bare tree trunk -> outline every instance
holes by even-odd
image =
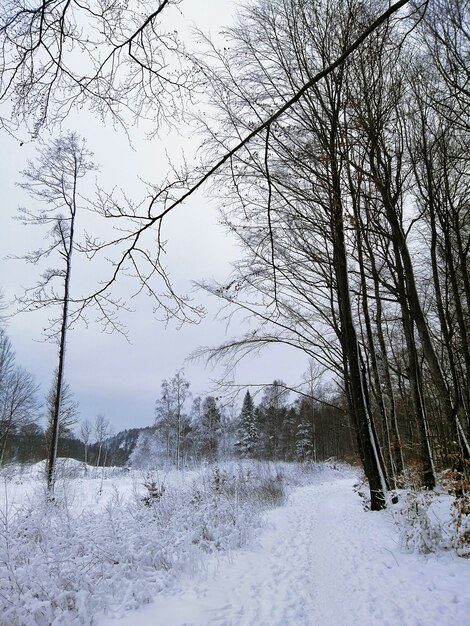
[[[372,510],[380,510],[386,507],[385,494],[387,489],[385,473],[375,435],[375,431],[367,400],[367,391],[361,369],[361,355],[356,331],[353,320],[348,275],[346,246],[344,238],[343,211],[340,194],[340,179],[332,164],[332,196],[331,201],[332,218],[331,222],[334,251],[334,263],[337,286],[341,325],[341,340],[345,363],[345,381],[352,418],[356,428],[359,449],[361,454],[366,475],[369,481]]]
[[[61,403],[61,397],[64,375],[67,330],[68,326],[68,310],[70,295],[70,284],[72,264],[71,265],[74,240],[74,230],[76,210],[75,197],[76,199],[76,192],[77,172],[74,178],[73,203],[71,207],[71,221],[66,260],[66,268],[65,275],[61,325],[59,343],[58,364],[54,408],[51,424],[51,439],[49,447],[47,470],[47,483],[49,492],[53,492],[54,482],[55,465],[57,456],[59,433],[59,426]]]

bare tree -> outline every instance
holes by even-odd
[[[27,424],[38,422],[40,405],[37,397],[38,387],[30,373],[17,365],[14,352],[9,339],[4,330],[0,328],[0,452],[0,465],[4,464],[7,447],[10,437]]]
[[[92,431],[92,425],[90,421],[87,417],[81,424],[80,429],[80,435],[82,440],[84,444],[84,459],[85,467],[87,470],[88,458],[88,448],[90,443]]]
[[[73,429],[77,423],[79,418],[79,405],[74,396],[68,383],[63,378],[60,393],[60,403],[58,423],[57,446],[58,451],[60,441],[66,438],[73,436]],[[46,416],[47,420],[46,437],[46,445],[48,454],[50,451],[54,437],[54,421],[57,402],[56,393],[57,395],[57,372],[55,372],[53,378],[51,386],[46,399]]]
[[[22,0],[9,0],[0,16],[0,45],[4,51],[0,66],[4,80],[3,99],[12,100],[16,117],[31,119],[39,111],[35,126],[40,127],[48,117],[52,121],[64,118],[73,105],[88,102],[103,115],[109,113],[121,121],[121,110],[128,109],[139,117],[163,111],[167,115],[179,107],[181,91],[191,87],[193,78],[201,73],[205,84],[204,68],[192,58],[190,67],[178,64],[188,58],[174,32],[169,34],[159,30],[160,20],[178,1],[163,0],[155,3],[138,0],[124,8],[116,1],[108,3],[105,10],[93,11],[75,0],[63,4],[60,0],[41,4],[23,12]],[[168,315],[180,315],[183,320],[188,317],[187,298],[178,296],[173,289],[162,261],[161,227],[164,217],[188,198],[245,146],[280,119],[317,84],[346,61],[378,26],[409,4],[411,0],[399,0],[392,5],[381,5],[355,39],[349,41],[328,66],[324,66],[314,75],[307,73],[290,98],[257,120],[245,137],[234,142],[221,158],[199,171],[178,173],[173,180],[161,181],[149,190],[148,197],[141,203],[130,202],[126,196],[119,200],[103,192],[100,203],[103,215],[124,227],[118,237],[102,242],[91,239],[89,243],[90,254],[107,253],[112,248],[117,252],[110,278],[94,296],[103,296],[122,273],[132,272]],[[174,305],[170,307],[153,285],[151,278],[161,279],[165,293],[171,295]],[[157,229],[156,247],[147,248],[145,240],[151,229]],[[189,307],[189,315],[201,312]],[[77,59],[77,66],[69,64],[72,59]]]
[[[94,432],[96,440],[96,444],[98,445],[98,453],[96,463],[96,467],[99,467],[101,460],[103,448],[105,441],[110,435],[110,425],[109,420],[105,418],[102,414],[98,414],[95,419]]]
[[[18,300],[22,311],[34,311],[39,308],[53,306],[61,310],[47,331],[48,337],[58,337],[58,363],[54,395],[54,405],[50,424],[51,434],[48,455],[47,481],[49,489],[53,489],[55,464],[60,426],[61,398],[64,378],[67,332],[71,324],[78,319],[82,312],[81,305],[70,311],[70,305],[72,301],[71,286],[72,261],[76,245],[76,225],[81,197],[79,191],[81,179],[95,167],[83,141],[76,134],[70,133],[63,138],[55,140],[38,151],[38,159],[34,162],[29,162],[27,169],[22,173],[25,180],[20,186],[28,192],[32,199],[46,206],[43,210],[20,208],[20,215],[24,224],[50,228],[47,234],[51,241],[45,248],[33,251],[22,258],[28,262],[38,264],[51,258],[59,263],[56,267],[46,269],[35,287],[27,289]]]
[[[350,61],[339,65],[286,111],[284,118],[269,125],[265,135],[236,155],[220,179],[227,190],[227,180],[232,179],[232,192],[225,218],[226,225],[243,241],[245,252],[242,268],[227,285],[217,285],[210,291],[257,314],[262,323],[251,335],[223,347],[223,351],[280,341],[296,346],[341,376],[355,425],[359,448],[370,483],[372,508],[383,508],[387,484],[384,465],[370,402],[369,384],[363,365],[363,351],[356,321],[350,275],[353,243],[349,226],[351,203],[346,187],[343,116],[349,105],[346,84]],[[230,53],[212,54],[220,60],[220,72],[213,72],[214,96],[224,123],[224,132],[212,137],[212,147],[224,150],[233,137],[254,125],[271,109],[281,108],[316,69],[331,63],[355,40],[365,20],[357,4],[340,1],[305,5],[297,0],[286,2],[276,1],[259,5],[246,12],[238,27],[231,30]]]
[[[5,128],[13,133],[26,122],[34,138],[46,124],[62,122],[72,108],[78,109],[86,105],[103,118],[110,115],[114,122],[126,129],[129,112],[135,119],[145,118],[159,122],[162,118],[169,119],[181,112],[181,97],[194,82],[194,76],[184,64],[184,48],[173,26],[179,0],[137,0],[123,4],[115,1],[91,5],[74,0],[67,2],[60,0],[26,2],[22,0],[8,0],[0,6],[0,100],[9,105],[1,120]],[[161,17],[168,12],[168,27]]]
[[[155,410],[155,427],[158,432],[163,433],[166,448],[167,460],[174,460],[177,469],[180,470],[185,451],[185,441],[190,429],[190,424],[189,419],[185,412],[185,404],[190,395],[189,389],[190,383],[185,379],[183,371],[179,371],[169,380],[163,380],[161,387],[161,397],[156,401]]]

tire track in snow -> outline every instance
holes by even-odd
[[[301,487],[293,493],[287,506],[265,513],[268,525],[255,547],[208,559],[206,576],[195,579],[185,578],[178,593],[158,596],[153,604],[134,612],[121,622],[111,621],[105,623],[123,626],[442,626],[470,626],[470,563],[445,555],[440,558],[425,559],[416,555],[401,553],[396,544],[396,532],[389,512],[364,513],[359,499],[352,491],[354,479],[342,479]]]

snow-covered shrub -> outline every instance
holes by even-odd
[[[430,553],[435,551],[442,546],[442,527],[439,519],[435,516],[431,515],[430,507],[436,494],[424,492],[408,492],[405,497],[405,501],[399,509],[401,517],[400,524],[400,540],[403,547],[410,552]]]
[[[466,478],[465,473],[453,469],[445,471],[442,478],[444,486],[450,495],[454,496],[451,509],[451,522],[453,533],[453,546],[459,556],[469,558],[470,554],[470,481]],[[469,466],[470,462],[468,459],[462,459],[464,466]]]
[[[195,473],[168,476],[134,474],[134,488],[129,488],[132,481],[130,474],[103,480],[101,475],[58,481],[53,502],[47,500],[42,481],[38,481],[32,495],[9,507],[8,498],[0,509],[0,626],[31,626],[91,624],[94,616],[103,612],[118,614],[148,602],[163,589],[173,585],[180,574],[200,567],[206,553],[242,547],[262,521],[260,512],[269,505],[280,504],[284,497],[284,485],[288,483],[276,465],[252,463],[207,467]]]
[[[455,531],[453,538],[453,543],[456,551],[459,556],[467,558],[470,558],[470,498],[468,494],[466,494],[461,497],[455,499],[452,505],[452,520]]]
[[[145,495],[141,498],[145,506],[150,506],[154,503],[158,502],[162,497],[164,493],[166,488],[164,483],[158,477],[158,476],[151,472],[148,472],[143,483],[143,485],[147,491]]]
[[[407,549],[424,553],[435,552],[441,550],[454,550],[457,555],[463,557],[470,557],[470,498],[468,494],[468,486],[462,476],[454,470],[449,470],[443,473],[440,483],[447,491],[427,492],[406,491],[402,492],[401,497],[402,504],[396,509],[399,513],[397,518],[400,529],[402,544]]]

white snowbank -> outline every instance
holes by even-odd
[[[378,513],[365,512],[359,498],[353,492],[354,478],[332,478],[331,472],[325,472],[314,484],[301,487],[292,494],[287,506],[267,512],[264,516],[268,526],[263,532],[256,547],[210,558],[204,573],[182,579],[176,590],[159,594],[152,603],[118,621],[104,617],[98,622],[98,626],[257,626],[464,626],[470,624],[470,562],[450,554],[424,556],[402,552],[393,516],[390,510]]]
[[[361,500],[352,488],[358,477],[351,468],[339,465],[302,466],[285,464],[238,463],[206,468],[199,471],[142,474],[118,470],[84,470],[74,463],[64,462],[64,476],[56,485],[54,504],[46,501],[43,485],[44,467],[38,466],[4,475],[4,497],[0,507],[0,626],[27,626],[93,624],[100,626],[264,626],[449,626],[470,624],[470,559],[460,559],[452,552],[423,555],[404,551],[396,521],[405,517],[391,510],[378,513],[365,512]],[[287,503],[283,500],[286,488],[291,494]]]
[[[56,484],[53,503],[47,500],[43,485],[37,478],[44,468],[31,468],[19,478],[16,473],[10,481],[6,478],[0,522],[0,625],[5,626],[35,626],[91,624],[97,612],[121,613],[149,602],[162,590],[172,588],[182,573],[196,571],[209,553],[241,547],[260,522],[260,510],[271,503],[278,504],[283,496],[283,480],[274,466],[252,463],[236,466],[207,468],[199,472],[158,474],[125,473],[107,478],[106,472],[99,471],[100,476],[70,479],[70,471]],[[74,463],[64,463],[66,469],[77,469]]]

